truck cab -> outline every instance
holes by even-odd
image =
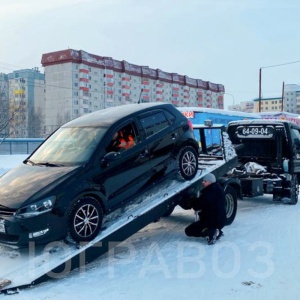
[[[300,127],[292,122],[280,120],[261,119],[259,120],[253,120],[233,121],[228,124],[227,131],[238,156],[239,166],[234,169],[232,175],[239,176],[242,186],[242,190],[243,196],[252,197],[259,196],[265,194],[273,194],[273,201],[281,201],[291,204],[296,204],[298,200],[300,172]]]

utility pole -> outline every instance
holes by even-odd
[[[284,83],[283,81],[282,92],[282,97],[281,110],[282,112],[284,109]]]
[[[258,112],[261,112],[261,72],[262,68],[260,68],[259,71],[259,107]]]

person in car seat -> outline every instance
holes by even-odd
[[[225,195],[223,190],[219,183],[216,182],[216,177],[211,173],[207,173],[203,178],[203,189],[201,193],[200,197],[195,199],[192,204],[192,208],[196,211],[200,211],[199,214],[199,219],[185,228],[185,232],[187,236],[200,237],[207,237],[207,243],[210,245],[215,243],[223,234],[222,228],[224,227],[226,218],[225,199]]]
[[[120,130],[114,134],[112,141],[110,148],[109,146],[110,151],[120,152],[128,149],[135,145],[135,142],[133,136],[130,134],[124,134],[123,130]]]

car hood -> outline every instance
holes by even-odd
[[[19,209],[30,197],[33,201],[37,198],[32,196],[43,197],[47,193],[41,190],[49,190],[49,188],[54,187],[70,174],[75,169],[79,166],[71,167],[55,167],[37,166],[33,166],[22,164],[12,169],[3,175],[0,179],[0,205],[14,209]],[[29,204],[32,201],[28,201]]]

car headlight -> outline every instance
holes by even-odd
[[[51,211],[54,205],[56,198],[57,197],[53,196],[41,200],[31,204],[22,208],[21,208],[17,211],[15,216],[19,218],[28,218],[40,215],[48,212]]]

